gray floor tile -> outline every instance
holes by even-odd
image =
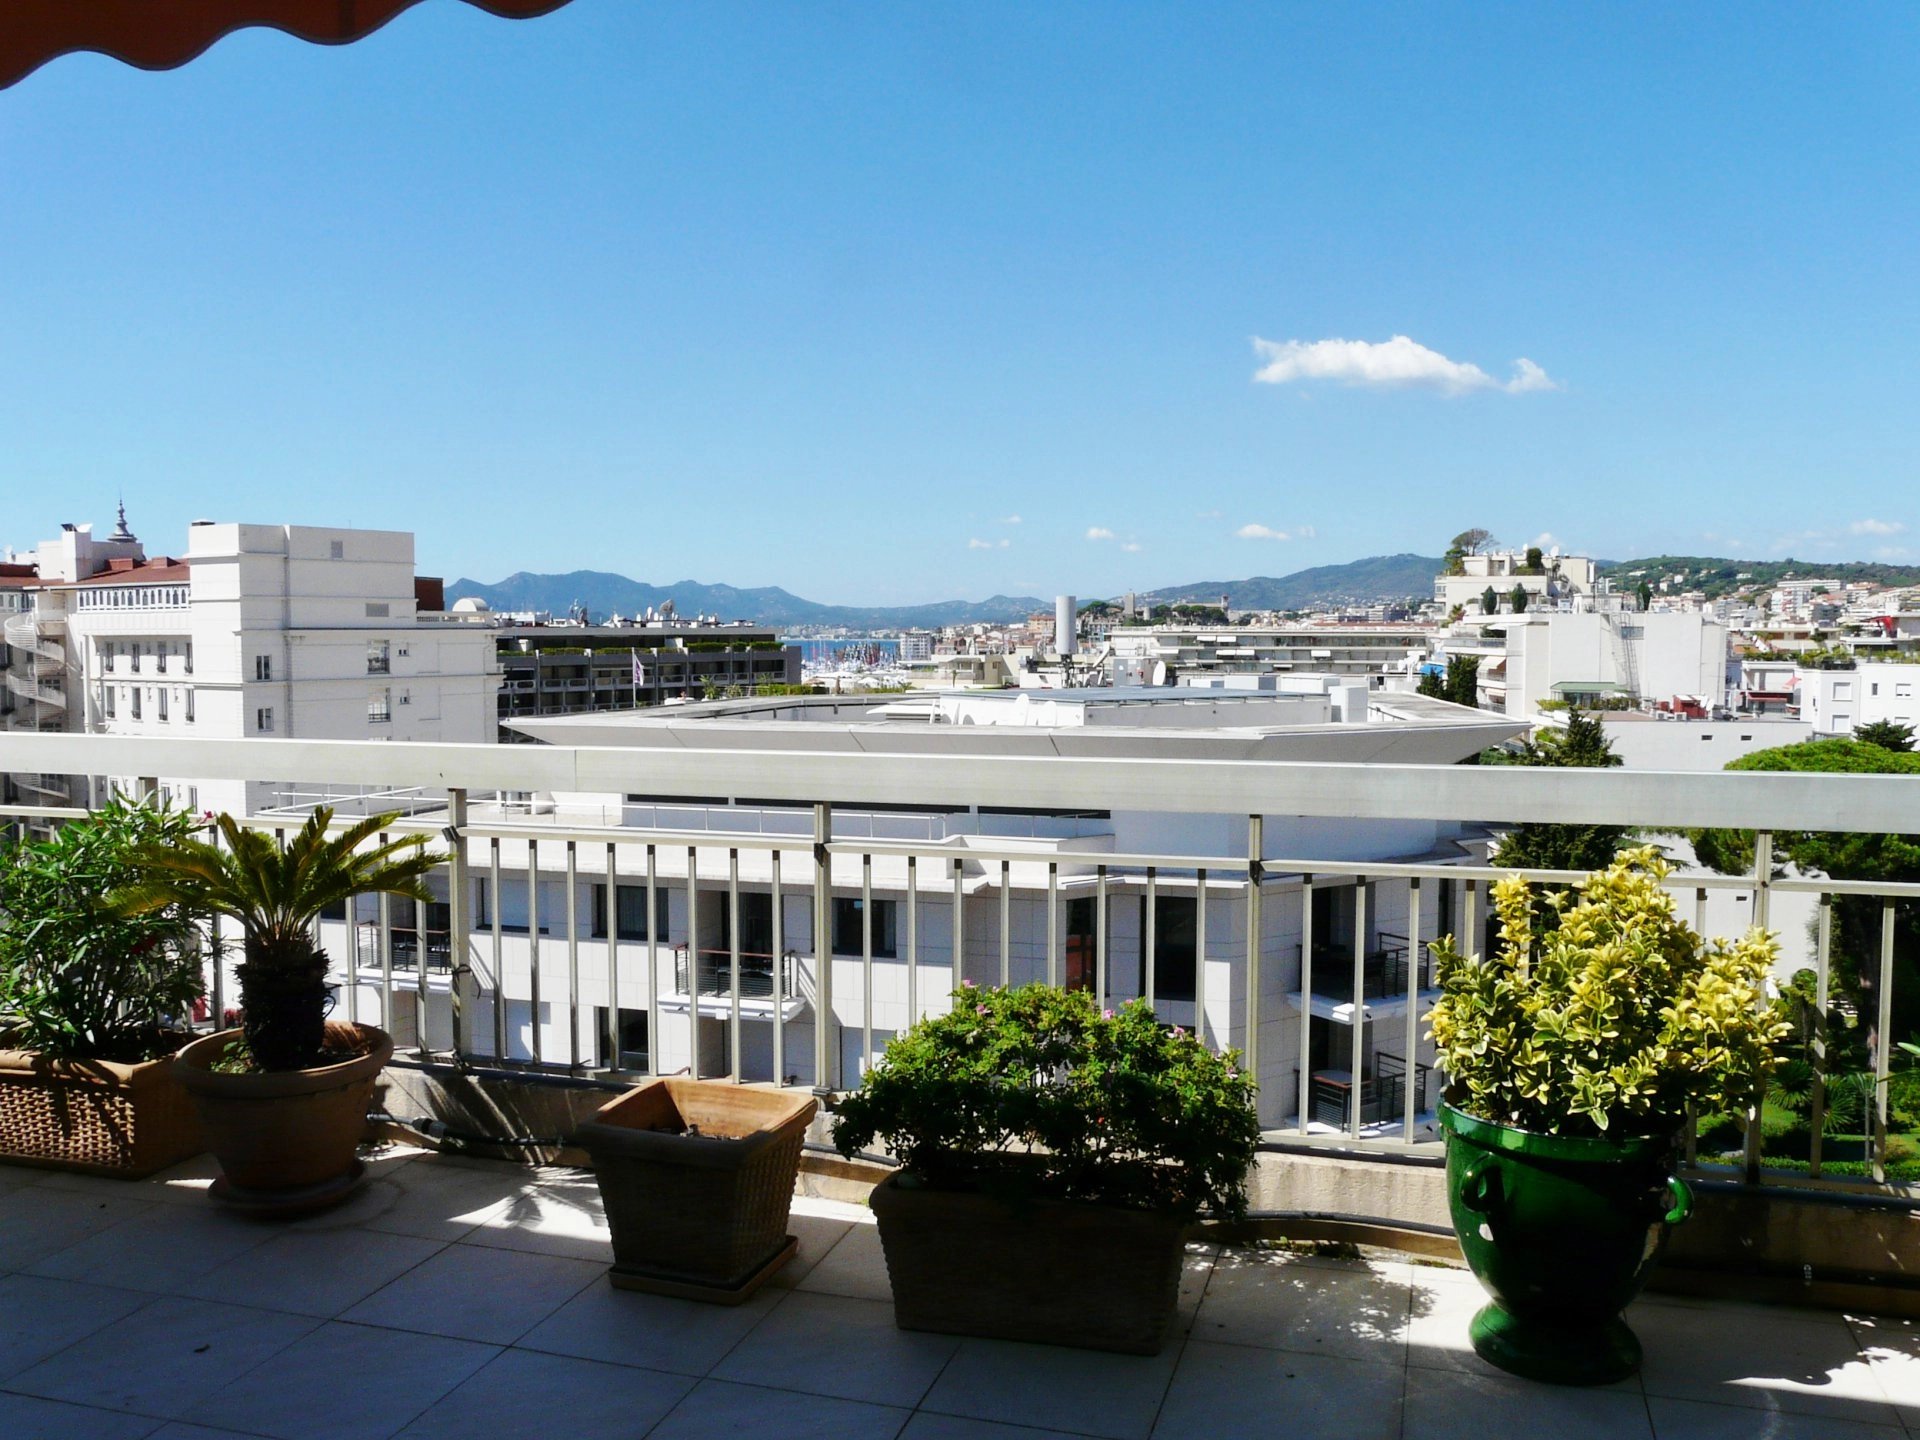
[[[1160,1356],[1138,1357],[1053,1346],[966,1338],[921,1406],[927,1411],[1003,1423],[1055,1428],[1125,1440],[1140,1440],[1149,1433],[1162,1404],[1180,1354],[1181,1342],[1174,1340]]]
[[[796,1285],[797,1290],[891,1302],[892,1290],[876,1225],[854,1225],[824,1255]]]
[[[142,1293],[26,1275],[0,1277],[0,1380],[26,1370],[80,1340],[128,1316],[151,1301],[152,1297]]]
[[[465,1243],[572,1257],[607,1265],[613,1261],[611,1240],[595,1179],[590,1172],[569,1171],[525,1187],[463,1237]]]
[[[333,1319],[445,1248],[440,1241],[368,1231],[326,1232],[271,1231],[263,1244],[186,1281],[179,1290],[199,1297]]]
[[[1211,1440],[1256,1435],[1337,1436],[1341,1440],[1399,1440],[1405,1371],[1402,1367],[1360,1360],[1190,1341],[1185,1348],[1152,1434],[1156,1440]]]
[[[716,1378],[892,1406],[914,1407],[926,1393],[960,1342],[950,1337],[901,1331],[895,1326],[891,1303],[795,1291],[718,1364],[712,1374]]]
[[[923,1411],[916,1414],[901,1433],[900,1440],[1082,1440],[1072,1432],[1044,1430],[950,1415],[933,1414]]]
[[[0,1435],[9,1440],[145,1440],[160,1422],[150,1417],[131,1415],[21,1395],[0,1393]]]
[[[142,1213],[88,1236],[28,1267],[31,1273],[158,1293],[177,1293],[198,1275],[271,1240],[276,1231],[252,1219],[232,1215],[209,1202],[199,1206],[151,1204]]]
[[[314,1327],[314,1320],[190,1299],[163,1297],[9,1380],[9,1388],[30,1394],[169,1418],[186,1418],[206,1397],[279,1353]]]
[[[289,1440],[386,1440],[498,1355],[496,1347],[430,1335],[396,1333],[364,1326],[330,1323],[310,1332],[263,1364],[200,1401],[187,1417],[196,1423]]]
[[[1528,1433],[1553,1436],[1555,1440],[1653,1440],[1645,1398],[1636,1391],[1611,1388],[1585,1389],[1537,1384],[1489,1370],[1486,1374],[1436,1370],[1409,1370],[1406,1382],[1404,1440],[1482,1440],[1486,1437]]]
[[[1909,1430],[1920,1428],[1920,1321],[1888,1317],[1858,1315],[1847,1318],[1855,1341],[1865,1355],[1875,1378]]]
[[[797,1254],[767,1283],[784,1288],[797,1288],[827,1255],[855,1228],[872,1228],[870,1224],[863,1226],[842,1219],[796,1214],[789,1217],[788,1230],[798,1241]]]
[[[38,1172],[45,1177],[38,1183],[75,1193],[118,1196],[137,1200],[195,1206],[212,1204],[208,1192],[212,1182],[220,1173],[218,1162],[211,1154],[200,1154],[143,1179],[129,1180],[64,1171]]]
[[[910,1411],[845,1400],[809,1396],[714,1380],[702,1381],[651,1434],[648,1440],[738,1440],[743,1434],[773,1433],[783,1440],[895,1440],[910,1415]]]
[[[1395,1274],[1381,1274],[1361,1262],[1320,1266],[1270,1252],[1230,1251],[1216,1262],[1193,1328],[1193,1337],[1211,1343],[1231,1343],[1394,1363],[1400,1361],[1410,1310],[1409,1283]]]
[[[357,1322],[499,1344],[511,1344],[593,1283],[603,1280],[605,1268],[587,1261],[454,1244],[426,1260],[343,1314],[342,1318]]]
[[[787,1296],[787,1292],[765,1289],[742,1306],[728,1307],[617,1290],[603,1280],[591,1285],[520,1340],[518,1347],[693,1376],[704,1376]]]
[[[1852,1332],[1840,1317],[1808,1312],[1726,1304],[1700,1308],[1642,1304],[1633,1307],[1627,1316],[1646,1352],[1641,1378],[1647,1394],[1878,1424],[1900,1423],[1875,1366],[1861,1351]]]
[[[350,1228],[361,1228],[446,1241],[458,1240],[511,1204],[527,1183],[525,1176],[511,1167],[499,1166],[499,1173],[489,1173],[430,1159],[391,1160],[345,1202],[332,1210],[296,1223],[297,1229],[322,1232]]]
[[[569,1440],[625,1440],[645,1433],[674,1407],[696,1383],[689,1377],[522,1350],[507,1350],[443,1398],[402,1431],[403,1440],[520,1440],[552,1431],[558,1426]]]
[[[115,1194],[78,1193],[32,1184],[0,1194],[0,1272],[25,1269],[105,1229],[149,1211],[153,1203]]]
[[[1649,1396],[1647,1400],[1656,1440],[1900,1440],[1908,1433],[1899,1426],[1872,1425],[1825,1416],[1812,1416],[1776,1412],[1758,1417],[1752,1408]]]

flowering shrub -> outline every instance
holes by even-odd
[[[1232,1050],[1216,1056],[1186,1030],[1164,1028],[1144,1001],[1102,1013],[1089,994],[1036,984],[1014,989],[959,988],[950,1014],[924,1020],[895,1038],[858,1090],[843,1100],[834,1128],[835,1146],[848,1157],[879,1140],[915,1181],[933,1187],[1099,1202],[1192,1217],[1205,1209],[1228,1216],[1245,1213],[1244,1182],[1258,1139],[1253,1087]]]
[[[1765,978],[1778,950],[1774,938],[1756,928],[1738,941],[1704,943],[1677,915],[1673,899],[1659,884],[1672,869],[1651,846],[1625,852],[1611,866],[1535,905],[1524,880],[1504,879],[1492,887],[1503,939],[1500,953],[1485,960],[1462,956],[1450,937],[1434,945],[1442,997],[1428,1017],[1449,1082],[1448,1101],[1477,1118],[1545,1134],[1658,1136],[1677,1129],[1690,1102],[1705,1110],[1738,1111],[1757,1098],[1774,1063],[1773,1045],[1788,1028],[1762,1000]]]

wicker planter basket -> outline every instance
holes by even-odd
[[[132,1178],[145,1177],[204,1150],[199,1119],[189,1096],[173,1074],[172,1057],[131,1065],[102,1061],[57,1060],[29,1051],[0,1050],[0,1161]]]
[[[812,1097],[721,1082],[662,1077],[648,1081],[607,1104],[577,1130],[576,1141],[591,1154],[616,1254],[610,1278],[615,1286],[734,1304],[744,1301],[793,1254],[794,1244],[786,1229],[805,1131],[818,1106]]]
[[[1184,1250],[1184,1223],[1164,1215],[1092,1204],[1039,1200],[1015,1206],[986,1194],[904,1188],[897,1173],[876,1186],[871,1198],[893,1291],[897,1326],[901,1328],[1151,1355],[1163,1348],[1175,1317]]]

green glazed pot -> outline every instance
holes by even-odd
[[[1490,1363],[1526,1378],[1561,1384],[1609,1384],[1637,1371],[1642,1349],[1620,1314],[1635,1297],[1656,1260],[1668,1227],[1687,1219],[1691,1195],[1675,1173],[1677,1135],[1619,1140],[1545,1135],[1477,1119],[1442,1103],[1439,1117],[1447,1135],[1447,1170],[1451,1219],[1469,1265],[1493,1299],[1473,1319],[1470,1335],[1475,1351]]]

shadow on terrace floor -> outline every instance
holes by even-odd
[[[591,1175],[387,1150],[370,1155],[371,1183],[341,1210],[290,1225],[231,1218],[207,1202],[205,1161],[131,1185],[0,1166],[0,1436],[275,1440],[486,1440],[490,1437],[726,1437],[753,1430],[826,1440],[1022,1440],[1269,1435],[1395,1440],[1506,1435],[1814,1440],[1901,1436],[1920,1426],[1920,1332],[1907,1322],[1691,1300],[1649,1299],[1632,1313],[1649,1355],[1644,1375],[1605,1390],[1570,1392],[1527,1384],[1484,1367],[1466,1345],[1466,1323],[1484,1297],[1459,1269],[1377,1253],[1358,1259],[1277,1249],[1190,1247],[1177,1339],[1153,1359],[898,1332],[877,1236],[863,1207],[796,1200],[797,1261],[749,1305],[726,1310],[616,1291],[606,1284],[607,1237]]]

